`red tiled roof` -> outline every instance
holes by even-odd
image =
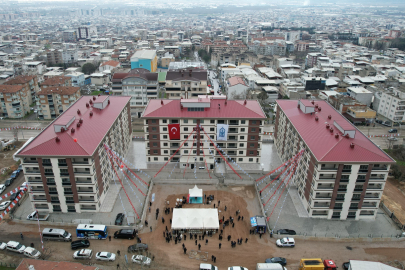
[[[263,112],[261,107],[257,100],[247,100],[244,106],[244,100],[227,100],[227,105],[225,105],[225,100],[221,99],[211,99],[210,108],[206,108],[205,111],[188,111],[186,107],[181,110],[181,100],[163,100],[163,105],[161,104],[161,100],[154,99],[149,101],[149,102],[143,113],[143,117],[148,118],[199,118],[203,119],[206,118],[226,119],[224,118],[233,119],[265,119],[266,117]],[[197,98],[190,101],[198,102]]]
[[[84,96],[79,99],[43,131],[20,152],[18,156],[92,156],[92,155],[118,116],[131,99],[130,97],[109,96],[111,104],[104,109],[94,109],[90,106],[88,109],[86,105],[92,97]],[[54,124],[59,124],[63,125],[75,116],[75,119],[68,129],[75,128],[73,135],[70,130],[63,132],[54,133]],[[80,128],[76,126],[81,117],[84,120]],[[97,98],[95,102],[106,98],[105,95]],[[56,142],[55,137],[59,137],[60,141]],[[78,108],[82,114],[77,114]],[[92,110],[94,116],[89,116]],[[76,137],[77,142],[73,142]]]
[[[41,83],[41,86],[57,86],[63,84],[65,84],[67,80],[72,80],[72,78],[68,76],[56,76],[49,78],[45,80]]]
[[[242,84],[242,85],[246,86],[246,85],[242,78],[235,76],[233,77],[232,77],[228,79],[229,83],[230,88],[231,87],[234,86],[238,84]]]
[[[0,85],[0,93],[14,93],[19,91],[24,87],[21,85]]]
[[[298,100],[276,100],[280,108],[286,115],[318,161],[323,162],[334,162],[369,163],[367,162],[393,163],[394,161],[383,151],[346,119],[328,103],[324,101],[315,100],[315,104],[321,107],[321,112],[317,111],[311,115],[310,113],[305,114],[297,106]],[[335,120],[344,130],[355,130],[355,138],[350,138],[343,137],[341,132],[333,125]],[[312,105],[309,100],[300,100],[305,106]],[[326,127],[327,122],[333,129],[332,133]],[[339,133],[339,137],[335,138],[335,133]],[[354,142],[354,148],[349,147]],[[315,116],[318,116],[318,121],[315,120]],[[330,114],[331,119],[327,118]]]
[[[105,62],[100,65],[100,66],[104,66],[108,65],[110,66],[117,67],[120,63],[120,62],[112,60]]]
[[[38,91],[37,95],[41,95],[54,94],[52,93],[63,95],[70,95],[74,94],[79,91],[80,91],[80,87],[64,86],[53,86],[51,87],[43,88],[39,93]]]
[[[4,82],[4,84],[9,85],[24,84],[30,81],[36,77],[37,76],[20,75],[14,78],[9,80],[6,82]]]

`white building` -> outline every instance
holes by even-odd
[[[381,95],[377,112],[392,121],[397,122],[401,122],[405,121],[405,96],[404,89],[396,88],[391,91],[386,91],[381,93]]]
[[[249,87],[246,84],[242,78],[238,77],[235,76],[228,79],[226,84],[227,94],[228,99],[232,100],[233,99],[245,99],[248,92]]]
[[[368,106],[368,108],[371,104],[374,94],[370,91],[366,89],[363,87],[348,87],[347,89],[347,93],[358,101]]]

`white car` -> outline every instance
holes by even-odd
[[[37,259],[41,256],[41,253],[37,250],[31,247],[26,247],[23,254],[28,257],[32,258]]]
[[[3,193],[6,188],[7,187],[3,184],[1,184],[0,187],[0,194]]]
[[[11,201],[5,201],[1,203],[0,204],[0,210],[4,210],[10,205]]]
[[[247,268],[239,266],[234,266],[232,267],[228,267],[228,270],[249,270]]]
[[[151,259],[145,256],[141,255],[133,255],[132,258],[132,262],[139,264],[146,265],[150,265],[151,261]]]
[[[91,259],[92,255],[92,250],[90,249],[82,249],[78,251],[77,251],[73,254],[73,258],[76,259]]]
[[[276,245],[279,247],[293,247],[295,246],[295,242],[294,238],[286,237],[285,238],[279,239],[276,241]]]
[[[97,260],[114,261],[116,257],[117,256],[113,253],[107,252],[99,252],[97,253],[96,254],[96,258]]]
[[[29,183],[25,182],[20,186],[20,190],[24,190],[26,187],[28,190],[28,184]]]
[[[7,244],[8,243],[2,242],[0,242],[0,249],[3,250],[6,248]]]

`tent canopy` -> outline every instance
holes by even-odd
[[[172,229],[178,230],[179,229],[219,229],[218,209],[189,208],[173,208],[173,214]]]
[[[200,190],[195,184],[195,187],[193,189],[189,189],[189,196],[192,197],[201,197],[203,196],[203,192],[201,188]]]

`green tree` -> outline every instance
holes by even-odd
[[[82,72],[85,74],[89,75],[95,71],[96,70],[96,66],[94,64],[90,63],[87,63],[83,65],[82,68]]]
[[[262,91],[257,97],[260,103],[263,105],[264,103],[268,98],[268,94],[264,91]]]

